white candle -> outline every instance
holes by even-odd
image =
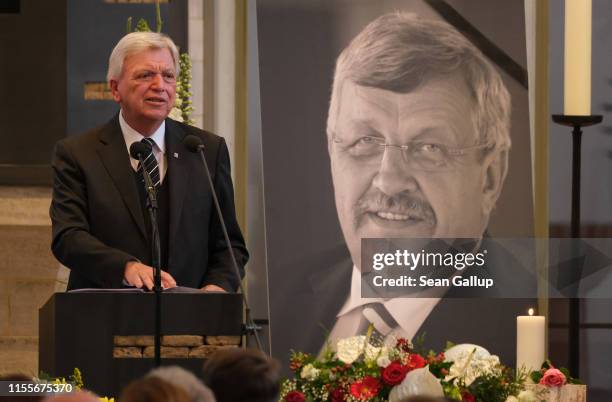
[[[545,316],[533,316],[533,309],[529,309],[529,316],[517,316],[517,370],[523,368],[529,371],[540,369],[541,365],[545,360]]]
[[[564,61],[564,115],[591,115],[591,46],[592,24],[592,0],[565,0],[565,38]]]

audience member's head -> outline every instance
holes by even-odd
[[[70,393],[58,394],[54,396],[48,397],[44,399],[44,402],[100,402],[99,397],[96,395],[88,391],[77,391]]]
[[[215,402],[215,399],[211,390],[207,387],[192,373],[178,366],[164,366],[152,370],[148,375],[148,377],[157,377],[185,390],[193,402]]]
[[[277,361],[270,358],[260,351],[252,349],[245,349],[234,348],[219,350],[205,362],[203,370],[204,383],[214,392],[217,402],[240,402],[244,401],[255,402],[272,402],[278,400],[280,381],[279,365]]]
[[[134,381],[122,390],[119,401],[124,402],[190,402],[192,401],[187,391],[167,381],[155,376],[149,376]]]
[[[399,401],[400,402],[453,402],[453,400],[448,398],[440,397],[418,396],[412,396],[407,398],[406,398]]]

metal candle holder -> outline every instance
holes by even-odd
[[[572,238],[576,239],[580,237],[580,213],[581,191],[581,147],[582,127],[587,127],[601,123],[603,119],[602,115],[590,115],[586,116],[572,115],[552,115],[552,118],[555,123],[566,126],[573,127],[572,134],[572,183],[571,222],[571,234]],[[572,297],[569,301],[569,369],[573,376],[579,377],[580,355],[580,299],[576,297]],[[581,268],[577,268],[573,274],[577,281],[581,279]]]

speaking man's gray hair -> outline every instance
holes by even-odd
[[[365,27],[342,52],[337,60],[327,125],[328,136],[333,133],[337,116],[342,85],[345,80],[349,80],[358,85],[383,89],[400,93],[408,93],[432,78],[456,74],[460,74],[465,80],[476,106],[472,118],[479,135],[478,145],[489,145],[499,151],[509,149],[511,145],[510,132],[510,121],[511,105],[510,96],[498,72],[479,50],[468,40],[450,25],[440,21],[424,19],[414,14],[397,12],[381,16]]]
[[[172,40],[165,34],[153,32],[133,32],[124,36],[116,45],[110,55],[107,76],[107,81],[114,79],[118,79],[121,75],[123,65],[125,58],[139,52],[151,49],[168,49],[172,56],[174,62],[176,75],[178,75],[179,69],[179,55],[177,47]]]
[[[215,402],[216,400],[212,391],[192,373],[178,366],[163,366],[151,370],[148,375],[159,378],[175,386],[184,389],[190,397],[193,402]]]

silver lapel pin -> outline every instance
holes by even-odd
[[[175,159],[176,157],[178,160],[179,154],[175,152],[173,155]]]

